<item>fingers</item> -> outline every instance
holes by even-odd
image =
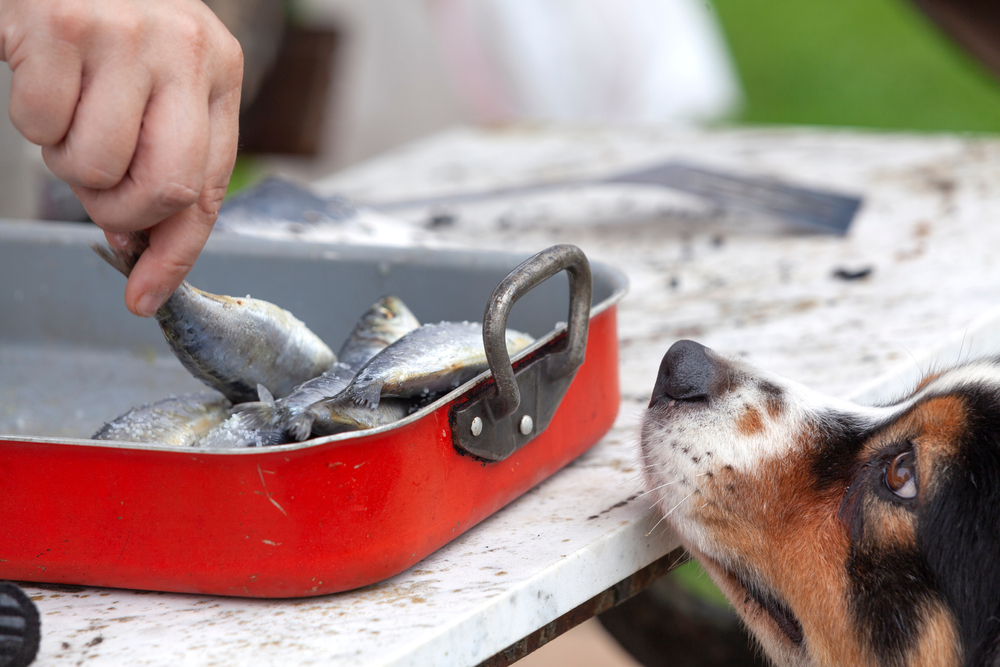
[[[216,217],[229,180],[236,153],[242,57],[238,43],[200,0],[0,0],[0,57],[7,59],[14,73],[9,112],[16,126],[28,139],[43,146],[43,158],[55,174],[69,182],[91,216],[114,244],[117,232],[149,229],[150,245],[132,273],[126,291],[126,304],[136,314],[149,315],[180,284],[202,249]]]
[[[150,228],[150,245],[133,270],[128,282],[125,295],[126,305],[134,314],[147,317],[152,315],[184,279],[200,253],[216,220],[231,174],[237,151],[242,58],[238,51],[235,58],[229,63],[233,70],[210,94],[208,139],[206,143],[206,161],[201,191],[195,204]]]
[[[110,188],[78,186],[73,189],[92,218],[105,230],[126,231],[146,228],[197,203],[203,188],[210,141],[210,123],[208,103],[208,90],[194,90],[182,83],[173,83],[153,91],[148,102],[133,153],[128,155],[127,173]]]
[[[151,317],[180,284],[187,275],[204,246],[214,223],[215,215],[206,214],[196,205],[170,217],[149,229],[149,246],[141,256],[130,276],[125,291],[125,302],[129,310],[135,314],[144,317]]]
[[[46,164],[55,175],[71,185],[99,189],[112,188],[123,180],[133,159],[152,86],[151,78],[147,69],[134,65],[124,67],[99,64],[79,98],[71,126],[63,139],[57,143],[44,147],[42,153]]]
[[[14,126],[27,140],[39,145],[53,145],[63,140],[69,130],[80,94],[83,63],[78,52],[59,41],[46,48],[37,48],[26,42],[31,38],[27,38],[10,50],[9,63],[13,73],[10,92],[9,115]]]
[[[195,4],[204,14],[203,21],[181,21],[170,35],[176,42],[171,54],[169,66],[153,80],[135,147],[123,178],[114,185],[76,181],[74,189],[93,220],[106,230],[124,231],[146,228],[200,201],[203,190],[215,188],[226,185],[232,168],[238,136],[238,105],[242,76],[242,53],[237,42],[200,2]],[[58,162],[58,148],[44,154]],[[209,166],[209,158],[225,166]],[[83,99],[78,114],[86,107]],[[69,139],[76,138],[72,128]]]

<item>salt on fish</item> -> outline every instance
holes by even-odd
[[[182,447],[188,447],[199,443],[202,437],[230,416],[231,402],[213,391],[176,396],[134,408],[102,426],[91,438],[97,440],[134,442]]]

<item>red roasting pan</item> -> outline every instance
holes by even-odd
[[[202,388],[170,354],[154,321],[131,317],[122,304],[123,279],[94,255],[87,244],[101,238],[95,229],[71,224],[0,222],[0,434],[0,512],[4,518],[0,554],[1,579],[252,597],[295,597],[325,594],[372,584],[403,571],[550,476],[593,445],[611,427],[619,405],[616,304],[627,288],[623,274],[607,266],[593,265],[574,246],[555,246],[529,258],[509,253],[340,246],[261,241],[220,235],[211,241],[188,280],[213,293],[255,296],[286,307],[336,350],[369,305],[386,293],[401,297],[421,321],[482,320],[492,369],[405,419],[386,427],[282,446],[225,451],[88,440],[101,424],[139,404]],[[503,324],[535,335],[537,342],[510,361],[502,342]]]

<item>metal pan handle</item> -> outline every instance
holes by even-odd
[[[592,293],[592,281],[588,259],[578,247],[570,245],[556,245],[538,253],[514,269],[498,284],[489,300],[484,317],[483,332],[485,351],[496,389],[457,408],[452,414],[453,440],[458,447],[487,460],[502,460],[542,432],[548,424],[585,355]],[[543,348],[515,374],[506,345],[507,320],[513,304],[532,289],[561,271],[568,272],[570,289],[569,312],[564,346],[554,340],[550,349]]]
[[[564,244],[551,247],[536,254],[511,271],[496,287],[488,303],[484,317],[483,335],[487,359],[495,382],[496,392],[488,401],[494,419],[501,419],[513,413],[520,403],[520,394],[506,345],[506,324],[511,309],[516,302],[530,290],[563,270],[569,274],[570,296],[566,349],[563,353],[553,356],[549,364],[548,374],[551,381],[563,378],[576,371],[584,360],[592,295],[592,279],[588,261],[584,253],[576,246]]]

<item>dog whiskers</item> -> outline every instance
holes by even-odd
[[[645,491],[637,496],[637,498],[642,498],[649,494],[654,492],[665,487],[684,482],[687,480],[682,478],[673,481],[664,483],[652,488]],[[708,474],[707,472],[694,475],[694,477],[700,477]]]
[[[647,490],[636,497],[638,498],[642,498],[651,493],[668,486],[679,483],[684,481],[683,479],[679,479],[674,481],[665,483],[655,487]]]
[[[644,537],[648,537],[656,529],[659,524],[671,514],[695,493],[696,493],[697,489],[686,496],[680,501],[670,510],[664,514],[650,530]]]

